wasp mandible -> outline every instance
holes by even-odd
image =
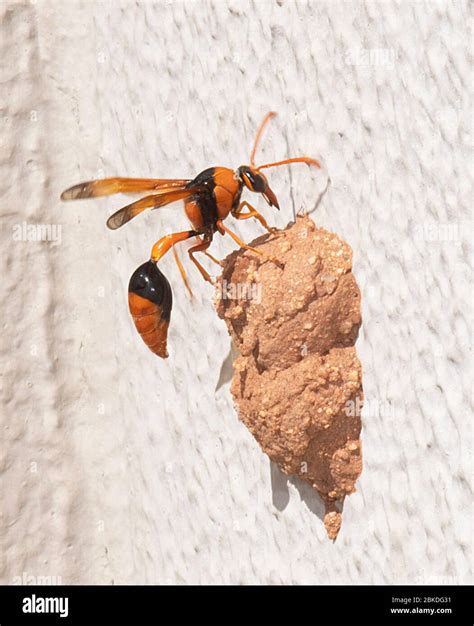
[[[213,239],[214,233],[227,234],[241,247],[261,255],[261,251],[246,244],[223,222],[230,215],[239,220],[254,218],[269,232],[275,231],[258,211],[246,200],[241,201],[241,195],[244,187],[255,193],[261,194],[269,205],[279,209],[279,204],[262,169],[294,163],[303,163],[320,168],[319,160],[305,156],[289,158],[283,160],[256,166],[255,156],[262,133],[267,123],[277,113],[269,112],[258,127],[250,157],[250,165],[242,165],[235,170],[219,166],[207,168],[193,179],[144,179],[117,177],[88,181],[70,187],[61,194],[61,200],[83,199],[122,193],[151,191],[150,194],[122,208],[109,217],[106,225],[115,231],[146,209],[156,209],[183,199],[186,214],[193,229],[167,235],[158,240],[152,248],[150,260],[137,268],[131,277],[128,289],[129,308],[137,330],[145,343],[152,352],[163,358],[167,358],[167,336],[172,306],[172,293],[170,284],[156,264],[171,248],[186,287],[192,295],[184,268],[173,246],[179,242],[194,238],[196,244],[188,249],[189,257],[204,279],[212,284],[212,279],[206,270],[194,256],[195,252],[202,252],[218,265],[222,264],[207,251]],[[276,258],[267,257],[269,261],[279,264]]]

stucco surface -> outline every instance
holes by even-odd
[[[469,57],[470,13],[468,2],[81,2],[1,3],[1,282],[3,317],[0,344],[3,395],[0,476],[2,495],[0,581],[50,576],[65,583],[469,583],[472,563],[472,423],[469,322],[473,321],[470,279],[472,177]],[[212,164],[236,166],[247,161],[255,126],[268,109],[279,113],[262,146],[262,160],[306,153],[321,159],[324,170],[313,174],[301,165],[268,172],[282,209],[278,214],[257,201],[270,222],[283,227],[299,209],[310,210],[323,193],[313,217],[317,224],[339,234],[353,248],[354,273],[362,291],[362,327],[356,350],[362,363],[366,405],[362,413],[364,469],[355,493],[345,502],[343,527],[335,544],[329,541],[320,518],[321,505],[310,489],[282,478],[233,412],[226,365],[230,344],[224,322],[214,313],[211,287],[189,266],[195,301],[188,299],[171,255],[160,264],[173,286],[175,299],[167,362],[146,351],[133,326],[125,303],[128,278],[162,234],[188,227],[179,205],[147,214],[114,233],[105,228],[106,217],[129,200],[125,196],[64,204],[59,192],[78,181],[105,176],[191,177]],[[55,226],[56,241],[26,241],[22,224]],[[234,247],[226,238],[216,238],[212,253],[222,257]],[[248,242],[262,231],[257,223],[236,226]]]

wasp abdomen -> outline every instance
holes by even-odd
[[[129,308],[137,330],[145,343],[152,352],[163,358],[168,357],[167,346],[167,336],[172,304],[172,294],[169,282],[153,261],[148,261],[136,269],[130,279],[128,291]]]

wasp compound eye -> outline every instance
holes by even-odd
[[[172,306],[172,296],[171,287],[167,279],[153,261],[148,261],[136,269],[132,275],[129,283],[128,294],[129,307],[136,329],[149,349],[160,357],[164,358],[168,357],[167,346],[167,336]]]
[[[245,183],[248,188],[255,192],[260,193],[264,191],[266,187],[266,182],[263,176],[262,176],[257,172],[248,167],[243,167],[241,171],[243,178]]]
[[[252,182],[254,191],[260,193],[264,191],[266,187],[266,183],[264,179],[261,175],[257,174],[252,176],[254,177]]]

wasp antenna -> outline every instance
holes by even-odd
[[[300,157],[290,158],[283,160],[279,161],[258,166],[256,169],[259,170],[263,169],[287,164],[296,163],[302,162],[307,164],[310,166],[312,165],[316,167],[321,168],[320,162],[316,159],[304,156],[305,157]]]
[[[257,131],[254,143],[250,157],[250,164],[254,167],[254,161],[257,148],[260,141],[261,136],[266,125],[271,118],[277,115],[277,112],[270,111],[264,118],[260,124]]]

